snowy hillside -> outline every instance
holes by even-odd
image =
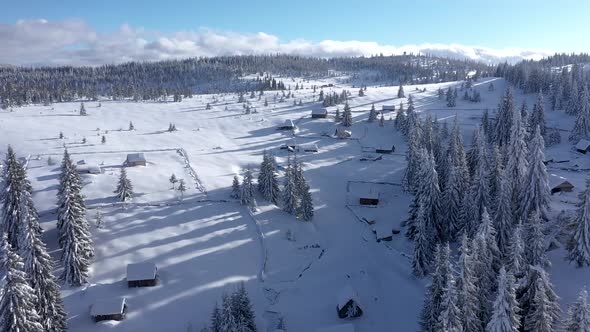
[[[407,140],[394,127],[395,112],[385,111],[383,124],[367,121],[372,104],[380,112],[383,106],[407,104],[407,98],[397,98],[398,87],[368,87],[361,97],[355,88],[336,78],[308,82],[295,78],[291,85],[303,83],[304,90],[290,90],[294,97],[281,100],[272,90],[259,97],[244,96],[253,112],[247,115],[236,94],[197,95],[179,102],[85,101],[87,116],[79,116],[80,102],[25,106],[0,113],[0,156],[2,160],[9,143],[20,157],[28,159],[28,173],[34,189],[33,198],[41,216],[45,239],[56,262],[59,258],[55,221],[56,195],[64,146],[77,164],[100,166],[101,174],[81,174],[96,255],[91,264],[89,283],[81,287],[62,287],[70,331],[184,331],[191,325],[196,332],[209,323],[211,311],[223,292],[231,292],[243,281],[253,303],[258,331],[273,331],[282,316],[290,331],[309,331],[343,322],[337,315],[338,294],[349,285],[357,292],[364,316],[350,322],[359,331],[416,331],[428,279],[415,279],[410,265],[414,243],[405,237],[403,224],[412,198],[400,188],[406,165]],[[296,158],[303,163],[304,173],[310,187],[316,211],[312,222],[303,222],[257,196],[258,209],[255,213],[229,197],[233,175],[243,176],[249,166],[256,178],[264,150],[275,154],[281,180],[289,157],[295,157],[284,145],[317,146],[317,152],[298,151]],[[451,127],[456,114],[467,146],[486,108],[494,112],[508,84],[501,78],[483,78],[473,84],[481,96],[481,104],[458,99],[456,108],[449,108],[437,95],[438,88],[458,87],[462,82],[404,86],[406,97],[411,94],[420,118],[430,114]],[[589,156],[574,151],[566,136],[573,126],[574,117],[547,110],[547,127],[561,129],[563,143],[546,148],[547,172],[567,178],[574,186],[574,191],[551,196],[552,218],[564,210],[573,210],[590,165]],[[590,276],[588,268],[578,269],[564,260],[566,252],[562,246],[549,252],[553,267],[548,269],[563,308],[573,301]],[[323,93],[351,91],[349,102],[354,122],[349,139],[338,139],[333,135],[338,125],[333,119],[337,106],[342,113],[344,105],[328,106],[329,118],[311,118],[311,111],[323,109],[318,97],[320,89],[314,92],[311,87],[329,84]],[[95,323],[90,316],[90,307],[97,299],[126,297],[129,315],[122,321]],[[128,288],[125,278],[127,263],[155,262],[160,282],[153,288]],[[119,203],[114,193],[121,167],[129,153],[144,153],[147,165],[125,167],[136,194],[129,203]],[[168,181],[172,174],[186,182],[187,191],[181,196]],[[515,91],[517,106],[524,100],[532,107],[537,97]],[[361,206],[358,199],[372,195],[379,198],[378,206]],[[401,230],[389,241],[376,241],[380,233]],[[297,130],[276,130],[287,120],[292,120]],[[376,154],[375,148],[396,146],[392,154]],[[97,209],[102,214],[102,228],[94,227]],[[168,132],[170,123],[178,129]],[[487,91],[493,81],[495,91]],[[49,166],[48,157],[56,163]]]

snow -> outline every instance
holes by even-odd
[[[290,331],[313,331],[320,327],[342,324],[335,311],[334,298],[345,284],[358,291],[366,314],[353,322],[358,331],[418,330],[418,320],[427,281],[412,277],[409,256],[413,245],[401,234],[389,242],[376,242],[372,227],[399,230],[407,214],[410,197],[399,185],[404,174],[406,142],[388,119],[396,114],[385,112],[385,126],[367,122],[367,107],[374,103],[376,109],[402,102],[407,108],[407,98],[397,99],[397,87],[368,86],[365,97],[352,96],[349,101],[354,122],[351,128],[342,128],[332,119],[311,119],[310,113],[320,105],[311,89],[297,90],[297,100],[303,100],[303,106],[292,106],[292,100],[273,103],[274,92],[267,91],[269,107],[255,99],[248,99],[258,113],[245,115],[236,94],[196,95],[179,103],[115,101],[84,102],[89,116],[77,116],[80,101],[15,108],[14,112],[0,110],[0,148],[11,143],[20,157],[40,155],[41,159],[29,158],[28,172],[34,189],[34,201],[41,215],[44,239],[57,262],[60,253],[57,246],[54,214],[61,156],[65,144],[74,160],[84,159],[87,165],[101,165],[102,175],[81,175],[91,225],[99,207],[103,218],[103,228],[92,227],[96,256],[92,261],[89,283],[80,288],[62,287],[71,331],[107,331],[114,327],[88,320],[88,309],[97,298],[125,298],[132,311],[115,327],[122,331],[184,331],[188,323],[199,327],[208,322],[211,311],[222,295],[243,282],[252,300],[260,332],[275,329],[278,318],[284,316]],[[257,196],[259,210],[252,213],[229,198],[233,175],[243,176],[245,167],[251,166],[256,177],[263,150],[271,151],[276,157],[281,178],[290,152],[279,148],[295,139],[299,146],[318,145],[319,153],[296,153],[303,165],[316,209],[312,222],[301,222]],[[456,113],[467,145],[484,109],[494,110],[507,84],[501,79],[487,78],[473,84],[482,93],[482,104],[457,100],[457,108],[448,108],[435,92],[461,83],[403,86],[408,97],[411,91],[419,117],[431,114],[451,125]],[[576,188],[552,197],[552,218],[563,210],[572,211],[590,166],[590,156],[576,153],[566,138],[574,119],[559,112],[546,111],[548,127],[562,129],[563,143],[546,148],[546,158],[556,160],[547,165],[548,173],[567,178]],[[559,248],[548,253],[554,265],[549,271],[563,305],[573,301],[590,276],[589,268],[577,269],[564,260],[566,250]],[[114,194],[121,164],[128,154],[143,154],[149,157],[150,167],[126,168],[136,194],[131,202],[119,203]],[[124,282],[128,262],[152,262],[158,267],[159,284],[154,287],[129,289]],[[382,141],[396,146],[396,152],[375,161],[361,161],[364,147],[378,147]],[[335,84],[323,89],[325,94],[353,88],[342,80],[331,78],[305,82],[305,86]],[[359,207],[359,196],[366,191],[378,194],[380,205],[375,207]],[[183,201],[168,181],[173,173],[187,185]],[[516,93],[517,105],[526,99],[530,109],[537,96]],[[340,140],[332,136],[337,128],[354,133],[350,139]],[[297,124],[298,132],[275,130],[284,123]],[[167,132],[168,123],[176,123],[179,131]],[[496,90],[488,93],[487,86],[493,80]],[[132,119],[136,130],[124,130]],[[376,220],[376,225],[368,225],[361,219]],[[57,164],[46,165],[49,155]],[[327,107],[331,114],[336,110],[338,106]],[[100,143],[102,135],[108,136],[105,144]],[[66,138],[56,137],[61,130]],[[416,93],[415,87],[428,91]]]
[[[126,276],[127,281],[133,281],[150,280],[155,279],[157,269],[155,263],[146,262],[144,263],[136,263],[127,265],[127,278]]]
[[[329,326],[316,329],[315,331],[318,332],[355,332],[354,324],[350,323],[345,323],[347,324],[342,324]]]
[[[126,298],[109,298],[107,299],[102,299],[96,300],[96,302],[92,305],[91,310],[91,315],[94,317],[98,316],[119,314],[123,313],[124,307],[126,303]]]

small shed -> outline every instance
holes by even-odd
[[[294,130],[296,127],[292,120],[288,119],[289,120],[285,120],[285,122],[280,126],[276,129],[283,130]]]
[[[147,162],[145,156],[143,153],[134,153],[132,154],[128,154],[125,163],[125,165],[130,166],[138,166],[140,165],[145,167]]]
[[[375,193],[371,191],[369,191],[362,194],[361,195],[359,199],[359,204],[362,205],[366,205],[375,206],[379,204],[379,197],[378,193]]]
[[[290,152],[295,152],[298,148],[295,142],[288,142],[290,143],[286,143],[282,145],[281,145],[280,149],[284,150],[288,150]]]
[[[382,105],[382,111],[395,111],[395,106],[393,105]]]
[[[312,110],[311,117],[314,118],[327,118],[328,114],[328,110],[324,108],[320,109],[316,109]]]
[[[101,174],[102,172],[101,168],[97,165],[92,165],[82,164],[76,167],[76,168],[80,174]]]
[[[347,284],[341,291],[338,296],[337,301],[337,311],[339,318],[354,318],[362,316],[363,312],[361,308],[359,298],[357,294],[351,286]]]
[[[354,325],[350,323],[346,323],[346,324],[333,325],[319,328],[316,329],[315,332],[355,332],[355,330]]]
[[[155,286],[157,282],[157,268],[155,264],[150,262],[143,263],[127,264],[127,277],[128,287],[146,287]]]
[[[586,154],[589,150],[590,152],[590,141],[589,141],[585,139],[581,139],[575,146],[575,149],[579,152]]]
[[[350,130],[340,127],[338,128],[336,128],[336,130],[334,134],[337,138],[343,139],[345,138],[349,138],[352,136],[352,132]]]
[[[124,319],[127,311],[126,298],[111,298],[109,299],[102,299],[98,300],[92,305],[91,310],[91,315],[96,322],[107,320],[115,320],[119,321]]]
[[[319,148],[318,148],[317,144],[313,143],[309,143],[305,144],[302,144],[300,147],[301,150],[303,150],[303,152],[315,153],[319,152]]]
[[[376,153],[385,154],[391,154],[391,153],[395,152],[395,146],[393,145],[390,146],[384,145],[380,146],[378,146],[375,150]]]
[[[392,228],[388,225],[384,223],[378,224],[380,223],[373,225],[373,232],[376,236],[376,238],[377,242],[386,241],[392,241],[393,237],[393,235]]]
[[[572,191],[574,187],[566,178],[552,174],[549,177],[549,183],[550,189],[552,194],[559,192],[570,192]]]

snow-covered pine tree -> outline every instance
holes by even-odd
[[[509,246],[505,260],[508,270],[512,273],[515,278],[520,279],[525,276],[527,266],[528,267],[525,256],[525,244],[523,240],[522,233],[522,226],[520,223],[515,226],[511,237]]]
[[[478,223],[482,218],[484,210],[491,205],[489,178],[486,153],[485,142],[480,139],[478,143],[479,148],[477,166],[468,195],[470,195],[470,205],[466,207],[464,212],[466,213],[464,220],[465,231],[470,235],[474,234],[478,227]],[[482,140],[481,134],[479,134],[479,135]]]
[[[499,106],[495,128],[494,132],[495,134],[493,142],[500,147],[506,146],[511,139],[514,115],[514,113],[519,113],[519,120],[520,118],[520,112],[515,112],[515,104],[513,92],[511,88],[508,88],[504,96],[503,96],[501,104]]]
[[[467,157],[467,161],[471,176],[473,176],[479,164],[483,160],[484,164],[487,162],[486,158],[487,154],[481,155],[481,145],[480,143],[483,137],[483,131],[478,127],[476,127],[472,135],[472,141],[471,146],[466,155]],[[484,141],[484,148],[485,146],[485,139]]]
[[[579,108],[576,114],[576,119],[574,127],[569,137],[570,142],[575,142],[581,139],[590,139],[590,105],[588,87],[584,86],[578,102]]]
[[[590,332],[590,305],[588,302],[588,293],[584,287],[580,292],[577,299],[574,303],[570,305],[568,309],[568,314],[564,325],[563,332]]]
[[[265,151],[263,155],[263,160],[260,167],[260,171],[258,179],[258,189],[262,196],[266,199],[274,204],[278,204],[280,196],[280,192],[278,179],[275,167],[276,163],[273,156]]]
[[[126,170],[123,166],[120,171],[120,174],[117,187],[114,192],[119,200],[122,202],[125,202],[132,199],[134,194],[133,191],[133,187],[130,181],[127,176]]]
[[[230,300],[232,303],[232,315],[233,315],[238,327],[235,331],[242,332],[256,332],[255,316],[247,292],[243,283],[241,283],[237,290],[232,293]]]
[[[400,84],[398,90],[397,97],[400,98],[405,98],[405,94],[404,91],[403,86],[400,81]]]
[[[437,323],[437,331],[460,332],[464,332],[462,321],[462,317],[463,315],[458,306],[457,292],[454,277],[452,273],[450,273],[447,279],[446,285],[444,289],[440,309],[440,314]]]
[[[394,121],[394,125],[395,129],[403,133],[403,128],[407,125],[405,124],[406,118],[406,117],[405,113],[401,111],[397,111],[396,114],[395,120]]]
[[[297,210],[298,206],[296,182],[295,177],[295,172],[292,163],[289,157],[287,167],[285,172],[284,183],[282,192],[283,210],[290,214],[295,214]]]
[[[441,206],[445,207],[441,210],[442,228],[441,233],[443,240],[452,241],[457,238],[464,226],[460,224],[461,219],[460,216],[462,199],[462,195],[460,187],[461,182],[456,179],[460,176],[457,166],[451,165],[449,171],[448,182],[442,194],[441,201]],[[451,156],[449,154],[447,164],[451,164],[452,162]]]
[[[348,102],[345,103],[342,121],[342,125],[346,127],[351,127],[353,122],[351,110],[349,105]]]
[[[23,195],[21,207],[21,214],[23,218],[23,222],[20,227],[19,242],[21,244],[20,255],[24,262],[23,272],[27,275],[29,284],[33,289],[37,299],[35,302],[35,309],[40,317],[39,321],[46,331],[55,332],[66,331],[66,323],[67,315],[64,308],[59,287],[56,282],[55,278],[52,274],[52,262],[45,245],[41,239],[42,230],[36,212],[32,206],[32,199],[28,191],[22,190]]]
[[[517,212],[522,219],[526,218],[534,211],[538,212],[541,220],[547,220],[547,212],[550,207],[550,195],[549,180],[545,164],[544,165],[545,158],[544,151],[545,147],[543,138],[540,131],[540,127],[536,127],[533,138],[530,144],[528,162],[529,160],[528,171],[522,187],[522,192],[520,196],[520,211]]]
[[[219,321],[219,326],[218,328],[219,332],[239,331],[239,324],[235,317],[235,313],[234,304],[231,297],[227,294],[223,294],[222,302],[222,306],[219,315],[220,316]]]
[[[79,113],[81,116],[85,116],[87,115],[87,111],[86,110],[83,101],[80,105],[80,108]]]
[[[590,179],[586,179],[586,189],[579,194],[579,201],[577,204],[577,209],[572,221],[572,225],[574,229],[573,233],[570,238],[567,245],[568,253],[567,257],[571,262],[575,262],[576,266],[581,267],[590,265]]]
[[[184,179],[180,179],[179,181],[179,185],[177,189],[180,193],[181,197],[181,201],[184,197],[184,191],[185,193],[187,189],[185,184]]]
[[[366,121],[370,122],[373,122],[377,120],[377,112],[376,112],[374,104],[373,103],[369,113],[368,120]]]
[[[441,195],[438,183],[438,176],[435,168],[434,159],[431,153],[427,153],[426,149],[422,149],[421,154],[420,176],[419,187],[416,192],[418,206],[424,209],[423,221],[425,224],[425,231],[429,232],[433,240],[440,241],[443,236],[444,226],[443,228],[440,212],[440,199]],[[419,221],[413,222],[409,219],[407,224],[409,236],[413,234],[418,226]]]
[[[449,144],[448,152],[451,157],[453,165],[458,168],[458,174],[457,181],[459,182],[458,187],[461,188],[461,193],[465,193],[468,189],[470,184],[470,177],[468,165],[462,137],[459,126],[457,116],[455,116],[454,123],[450,139]]]
[[[222,332],[220,331],[221,319],[221,310],[218,303],[216,303],[210,317],[210,327],[211,332]]]
[[[239,179],[237,175],[234,175],[232,183],[232,190],[230,196],[230,197],[234,199],[239,199],[240,197],[241,190],[240,189],[240,184]]]
[[[433,249],[432,248],[434,238],[433,231],[427,225],[427,213],[424,205],[419,205],[417,217],[415,221],[416,227],[414,235],[414,249],[412,263],[411,263],[413,274],[420,279],[427,275],[430,269],[432,253]]]
[[[565,97],[563,103],[565,106],[565,110],[566,114],[573,115],[578,115],[580,108],[580,99],[581,95],[578,86],[577,80],[572,80],[571,89],[564,89],[564,93],[562,97]],[[569,84],[569,76],[567,79]],[[569,93],[569,99],[568,96],[568,91]]]
[[[421,151],[422,131],[419,125],[414,125],[410,131],[408,144],[408,148],[406,154],[406,158],[407,164],[402,183],[404,190],[412,194],[416,192],[419,185],[418,175],[420,171],[421,159]]]
[[[509,143],[506,151],[508,160],[505,168],[506,174],[511,180],[512,204],[513,211],[517,212],[522,210],[521,193],[523,193],[525,180],[528,169],[528,163],[527,158],[529,154],[526,145],[526,131],[521,121],[520,112],[516,112],[512,112],[513,117],[511,122],[512,126],[511,130]],[[527,218],[515,212],[513,216],[515,223],[522,218]]]
[[[546,138],[546,130],[545,109],[545,105],[542,93],[539,93],[537,100],[533,107],[533,111],[532,112],[529,119],[529,131],[532,135],[534,133],[537,127],[539,127],[542,138]]]
[[[488,247],[488,241],[484,235],[478,233],[472,241],[472,258],[474,261],[474,270],[476,277],[476,286],[478,290],[478,295],[477,293],[479,307],[478,316],[482,324],[480,328],[485,328],[485,324],[488,322],[491,315],[491,305],[494,299],[493,296],[496,285],[496,273],[494,270],[494,260]]]
[[[385,119],[384,120],[384,115],[381,111],[379,119],[379,125],[380,127],[384,127],[384,123]]]
[[[177,176],[176,178],[175,174],[172,174],[170,178],[169,177],[169,181],[172,185],[172,189],[175,190],[175,185],[178,181]]]
[[[554,291],[548,275],[542,267],[538,266],[529,266],[527,276],[519,286],[517,290],[517,298],[521,312],[521,316],[523,320],[524,331],[538,331],[536,323],[545,322],[549,322],[549,326],[553,327],[558,322],[560,314],[560,308],[558,302],[559,298]],[[552,328],[548,331],[554,331]]]
[[[538,212],[534,211],[530,216],[527,225],[525,256],[528,265],[535,266],[540,266],[544,268],[550,267],[551,263],[546,254],[546,247],[545,236],[542,230],[543,226],[540,219]]]
[[[477,265],[474,259],[471,248],[471,242],[465,233],[463,233],[460,250],[459,262],[458,263],[459,275],[457,280],[458,302],[458,306],[463,314],[462,319],[462,324],[465,331],[482,331],[482,323],[478,316],[480,308],[479,300],[478,277],[476,274]]]
[[[520,320],[518,304],[516,300],[515,293],[516,292],[514,284],[513,276],[502,267],[499,274],[497,292],[496,298],[493,304],[492,314],[491,318],[486,327],[486,332],[518,332],[520,327]]]
[[[502,175],[504,170],[503,163],[503,159],[504,159],[498,146],[494,145],[490,152],[491,152],[489,157],[490,161],[488,162],[489,166],[489,170],[490,188],[489,192],[492,206],[495,209],[498,203],[499,189],[501,185]]]
[[[4,283],[0,300],[0,330],[8,332],[43,332],[45,328],[41,325],[40,318],[35,308],[38,300],[34,291],[28,283],[26,274],[23,270],[24,266],[22,260],[17,253],[13,251],[5,234],[2,238],[0,257],[0,263],[4,277]]]
[[[134,125],[132,121],[130,121],[129,124],[128,129],[129,131],[133,131],[135,129]]]
[[[431,274],[431,283],[428,285],[424,303],[420,317],[420,324],[422,328],[422,331],[436,331],[438,323],[437,323],[441,313],[441,306],[445,289],[448,279],[452,274],[452,267],[450,261],[450,250],[448,243],[443,245],[437,244],[434,253],[434,268]]]
[[[240,190],[240,200],[242,205],[249,206],[251,205],[254,198],[254,190],[253,177],[252,172],[249,166],[248,166],[244,174]]]
[[[552,311],[560,309],[557,304],[551,303],[546,294],[544,283],[539,280],[535,284],[536,290],[528,312],[524,319],[524,328],[526,331],[543,332],[554,332],[558,324],[559,315],[554,315]]]
[[[511,206],[512,198],[512,194],[510,190],[510,180],[504,171],[500,169],[500,184],[496,200],[496,208],[494,214],[494,225],[497,231],[496,238],[497,244],[502,260],[506,263],[506,259],[511,251],[511,240],[514,232],[512,211]]]
[[[12,247],[18,249],[18,241],[19,227],[22,223],[22,219],[20,213],[23,186],[22,167],[17,159],[14,151],[11,146],[8,146],[6,157],[2,171],[1,177],[0,188],[1,217],[2,233],[6,235],[8,240]]]
[[[481,222],[477,231],[477,235],[485,239],[486,245],[486,250],[487,250],[492,262],[492,267],[497,273],[502,264],[501,259],[501,255],[496,240],[497,236],[497,232],[487,211],[487,207],[484,207],[481,218]]]
[[[305,181],[303,185],[300,192],[300,200],[298,216],[305,221],[311,221],[313,217],[314,213],[314,207],[312,198],[309,186]]]

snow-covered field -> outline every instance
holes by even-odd
[[[96,252],[88,286],[62,289],[72,331],[184,331],[190,323],[196,331],[207,323],[214,303],[243,280],[253,301],[259,331],[272,331],[281,316],[285,318],[290,331],[312,331],[316,328],[340,323],[336,313],[336,296],[348,284],[358,292],[365,315],[353,322],[357,331],[415,331],[427,280],[414,279],[409,266],[412,244],[401,234],[394,235],[391,242],[377,242],[370,226],[359,219],[375,219],[377,227],[400,229],[411,198],[399,188],[405,165],[405,142],[389,120],[394,114],[385,113],[385,126],[366,122],[371,106],[407,104],[406,99],[397,99],[397,87],[371,87],[359,98],[358,89],[328,80],[321,82],[303,82],[306,89],[294,91],[296,100],[302,100],[303,106],[293,106],[293,99],[274,101],[275,92],[268,92],[259,100],[246,98],[257,113],[246,114],[236,95],[198,95],[179,103],[107,101],[85,103],[89,116],[78,116],[79,102],[17,108],[14,112],[0,111],[0,158],[10,143],[21,157],[29,158],[29,176],[34,187],[34,200],[42,216],[45,238],[57,259],[54,209],[61,156],[65,145],[75,160],[103,167],[103,173],[82,175],[90,222],[99,208],[103,216],[103,228],[92,228]],[[264,150],[274,152],[280,166],[285,165],[289,152],[278,147],[292,142],[318,144],[318,153],[298,153],[297,158],[304,163],[305,175],[311,187],[316,211],[313,223],[303,223],[259,198],[259,211],[253,213],[228,198],[232,177],[250,166],[256,172]],[[507,85],[502,79],[488,78],[474,84],[482,95],[482,104],[458,100],[457,108],[449,109],[436,95],[437,89],[457,84],[450,83],[405,87],[406,95],[412,94],[419,114],[431,114],[450,125],[456,113],[468,144],[485,108],[494,110]],[[590,157],[574,152],[564,130],[562,144],[547,149],[546,158],[567,163],[548,163],[549,173],[567,177],[576,187],[573,192],[553,196],[553,215],[572,208],[587,173],[571,169],[590,169]],[[322,108],[310,86],[334,82],[334,88],[324,88],[325,93],[349,88],[354,122],[351,139],[341,140],[331,137],[337,124],[332,119],[311,119],[310,110]],[[550,253],[554,266],[549,270],[563,304],[571,302],[590,276],[588,268],[578,269],[564,261],[565,252],[560,247]],[[119,323],[93,323],[88,309],[96,299],[126,296],[129,308],[128,317]],[[126,168],[136,194],[131,204],[119,205],[113,195],[120,168],[128,153],[144,152],[148,165]],[[159,268],[160,284],[151,288],[127,288],[125,280],[126,264],[153,261]],[[571,130],[574,118],[546,109],[547,126]],[[393,145],[397,151],[377,161],[360,161],[372,147]],[[361,192],[378,193],[382,201],[377,208],[361,207],[357,204]],[[167,180],[173,173],[188,184],[183,200]],[[289,118],[299,127],[295,132],[275,130]],[[530,109],[537,96],[516,93],[518,105],[526,98]],[[174,123],[179,131],[167,132],[168,124]],[[495,84],[495,91],[487,91],[490,80]],[[136,130],[126,130],[131,120]],[[47,165],[50,156],[57,164]]]

